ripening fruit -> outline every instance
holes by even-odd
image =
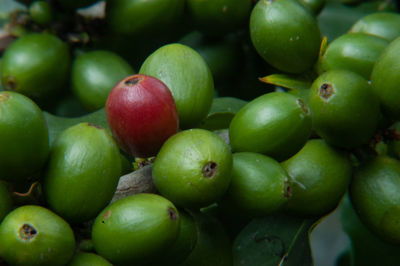
[[[122,149],[133,156],[138,157],[150,157],[156,155],[163,144],[167,139],[178,131],[179,125],[178,113],[176,107],[172,94],[166,85],[158,79],[151,76],[138,74],[127,77],[116,84],[108,96],[106,104],[106,112],[107,120],[113,135]]]

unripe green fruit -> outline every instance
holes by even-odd
[[[400,78],[398,74],[400,71],[400,56],[399,52],[400,46],[400,37],[398,37],[388,45],[374,65],[371,76],[372,86],[374,92],[379,99],[381,103],[383,110],[384,114],[394,119],[399,120],[400,118],[400,88],[399,84],[400,82]]]
[[[290,192],[291,196],[286,207],[289,212],[302,216],[310,217],[311,216],[317,217],[325,214],[332,210],[337,206],[347,189],[351,179],[352,173],[352,167],[348,155],[344,152],[330,146],[324,141],[320,139],[314,139],[308,141],[302,149],[295,155],[282,163],[283,168],[286,170],[291,179],[291,188]]]
[[[2,58],[1,73],[1,81],[4,89],[16,91],[29,97],[38,103],[43,104],[51,98],[54,97],[63,90],[69,75],[70,61],[70,56],[68,46],[56,36],[50,34],[40,33],[33,33],[22,36],[11,44],[6,50]]]
[[[46,162],[49,151],[49,140],[47,124],[39,107],[34,102],[24,95],[15,92],[3,91],[0,94],[0,172],[0,179],[4,179],[13,182],[26,179],[40,171]]]
[[[252,7],[252,0],[242,0],[238,1],[236,0],[187,0],[187,6],[189,15],[195,26],[195,27],[208,34],[227,34],[228,32],[236,30],[245,25],[249,18]]]
[[[270,214],[280,209],[286,203],[290,193],[290,184],[289,177],[286,172],[277,161],[267,156],[257,153],[243,152],[233,154],[233,158],[232,179],[228,190],[223,199],[223,203],[230,205],[234,208],[236,213],[242,212],[247,215],[256,216],[262,216]]]
[[[371,84],[361,76],[353,72],[345,70],[331,70],[322,74],[314,81],[310,90],[309,101],[309,106],[311,110],[313,126],[317,134],[326,140],[329,144],[348,149],[357,147],[369,141],[375,133],[380,117],[380,111],[379,102],[373,91]]]
[[[164,143],[155,160],[152,171],[153,181],[158,191],[176,205],[184,207],[204,207],[216,201],[221,198],[228,188],[231,178],[232,156],[229,147],[220,136],[212,132],[201,129],[190,129],[178,133],[171,137]]]
[[[372,69],[379,56],[389,43],[386,39],[371,35],[362,33],[348,33],[350,34],[345,34],[334,40],[330,43],[322,59],[322,66],[325,71],[333,69],[340,69],[352,71],[362,75],[365,79],[369,80]]]
[[[163,46],[154,52],[145,60],[140,69],[140,73],[152,76],[157,78],[164,82],[171,91],[178,110],[180,127],[184,129],[193,127],[200,123],[206,116],[211,108],[214,92],[214,84],[212,75],[208,66],[202,57],[193,49],[185,45],[176,43]]]
[[[170,201],[156,194],[144,194],[146,193],[129,196],[114,202],[103,210],[98,216],[93,224],[92,233],[92,238],[96,252],[114,264],[140,265],[151,262],[163,253],[165,249],[173,244],[178,235],[180,222],[180,217],[176,208]]]
[[[106,19],[110,28],[113,32],[125,34],[141,34],[145,32],[154,30],[161,26],[177,21],[183,12],[185,0],[154,0],[150,1],[134,0],[113,0],[107,1],[106,10]]]
[[[400,36],[400,14],[393,12],[377,12],[370,14],[363,17],[353,24],[349,32],[357,32],[369,34],[381,37],[386,39],[390,42]]]
[[[361,220],[370,230],[385,240],[396,244],[400,243],[400,230],[398,224],[400,217],[400,211],[399,207],[400,201],[400,163],[398,160],[384,156],[379,156],[363,163],[357,170],[353,178],[351,186],[350,194],[352,202]]]
[[[52,8],[48,2],[44,1],[34,1],[29,7],[29,13],[31,17],[34,22],[40,25],[46,25],[50,24],[53,18],[53,12]]]
[[[64,130],[56,140],[52,147],[43,182],[43,188],[46,201],[50,208],[70,222],[83,222],[95,217],[110,201],[116,189],[121,172],[121,163],[119,150],[116,144],[106,130],[91,124],[85,123],[81,123]]]
[[[309,137],[311,133],[311,117],[308,108],[301,99],[289,93],[277,92],[271,92],[263,95],[253,100],[244,106],[234,117],[231,122],[229,129],[230,142],[232,149],[236,152],[240,152],[244,151],[261,153],[270,156],[277,160],[283,160],[288,158],[297,152],[302,147]]]
[[[308,11],[295,0],[273,0],[275,1],[260,0],[253,9],[250,18],[250,34],[252,42],[258,53],[270,64],[274,67],[282,71],[292,73],[301,73],[311,68],[317,61],[321,38],[320,31],[316,20]]]
[[[121,57],[113,52],[102,50],[97,50],[82,54],[76,58],[72,66],[71,82],[73,90],[78,99],[86,109],[92,111],[97,110],[105,106],[108,94],[111,90],[119,81],[128,76],[134,74],[134,71],[130,65]]]
[[[16,209],[9,213],[0,225],[0,257],[11,265],[19,265],[23,266],[36,265],[46,265],[50,266],[65,265],[70,260],[73,255],[75,246],[75,241],[73,231],[67,222],[49,210],[40,206],[30,205],[25,205]]]

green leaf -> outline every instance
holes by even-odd
[[[351,241],[351,259],[353,266],[378,265],[398,265],[400,260],[400,254],[398,253],[399,247],[383,241],[372,233],[360,220],[352,205],[348,196],[346,196],[341,206],[341,218],[343,229],[349,237]]]
[[[105,113],[105,109],[103,108],[89,114],[75,118],[69,118],[56,116],[51,114],[47,112],[43,112],[46,121],[48,126],[50,143],[52,143],[57,136],[63,131],[68,128],[79,123],[84,122],[91,123],[104,128],[110,132]]]
[[[271,216],[252,220],[239,234],[235,240],[233,246],[234,266],[242,265],[251,266],[309,266],[313,264],[309,240],[309,236],[316,223],[316,219],[306,219],[298,218],[281,214]]]
[[[278,86],[291,90],[300,90],[309,89],[311,86],[313,80],[311,77],[305,76],[294,75],[286,74],[272,74],[265,77],[258,79],[261,81],[265,83],[270,84],[277,86]]]
[[[198,127],[209,130],[215,130],[228,128],[230,123],[234,116],[247,102],[243,100],[237,98],[229,97],[220,97],[214,99],[209,113],[203,122]]]

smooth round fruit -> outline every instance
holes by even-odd
[[[400,14],[393,12],[378,12],[370,14],[363,17],[354,23],[349,32],[358,32],[365,33],[381,37],[386,39],[390,42],[400,36]]]
[[[190,214],[183,210],[179,210],[180,220],[179,232],[177,237],[174,243],[164,250],[163,255],[158,259],[149,265],[156,266],[160,265],[167,266],[173,266],[180,265],[189,255],[193,250],[197,243],[198,234],[198,230],[196,222]]]
[[[147,58],[142,65],[139,72],[142,74],[153,76],[159,79],[165,83],[171,91],[175,101],[178,110],[179,116],[180,127],[184,129],[190,128],[196,126],[203,119],[204,119],[210,110],[214,94],[214,87],[213,78],[210,70],[203,58],[193,49],[185,45],[175,43],[163,46],[158,49]]]
[[[311,110],[313,126],[317,134],[326,140],[329,144],[340,147],[349,149],[357,147],[369,141],[375,133],[380,117],[380,112],[379,101],[373,92],[373,88],[369,82],[361,76],[353,72],[346,70],[331,70],[322,74],[314,81],[310,90],[309,101],[309,106]]]
[[[0,181],[0,224],[3,219],[12,209],[13,201],[11,196],[11,192],[9,190],[8,186],[4,181]]]
[[[272,1],[262,0],[257,2],[251,13],[250,22],[250,34],[252,42],[257,51],[264,60],[274,67],[282,71],[292,73],[301,73],[311,68],[317,62],[321,39],[321,34],[316,20],[309,11],[302,6],[295,0],[278,0]]]
[[[341,36],[330,43],[322,59],[322,68],[326,71],[333,69],[340,69],[352,71],[358,73],[366,79],[369,80],[372,69],[379,56],[389,43],[386,39],[381,38],[377,36],[361,33],[348,33]]]
[[[92,238],[96,252],[114,264],[140,265],[150,262],[158,257],[163,253],[165,249],[173,244],[179,234],[180,217],[176,208],[170,201],[156,194],[147,194],[146,193],[129,196],[114,202],[103,210],[98,216],[93,224],[92,233]]]
[[[92,124],[85,123],[81,123],[67,129],[60,134],[52,146],[43,182],[43,190],[46,202],[50,209],[66,219],[68,221],[76,223],[87,221],[93,218],[109,203],[115,192],[121,172],[121,162],[119,150],[116,144],[106,130]]]
[[[289,93],[277,92],[271,92],[263,95],[253,100],[244,106],[234,117],[231,122],[229,129],[230,145],[235,152],[240,152],[244,151],[261,153],[270,156],[277,160],[283,160],[288,158],[297,152],[305,143],[311,134],[311,117],[308,108],[301,99]]]
[[[68,46],[56,36],[44,33],[32,33],[21,37],[8,46],[4,53],[2,58],[1,79],[2,85],[4,90],[10,90],[18,92],[29,97],[38,103],[43,104],[51,98],[57,96],[63,89],[69,76],[70,60],[70,56]]]
[[[395,243],[400,243],[400,230],[398,224],[400,220],[400,212],[399,208],[400,200],[400,163],[398,160],[384,156],[380,156],[367,161],[357,169],[352,181],[350,192],[351,199],[354,207],[363,223],[373,232],[385,240]]]
[[[383,108],[383,112],[391,118],[398,120],[400,119],[400,88],[399,84],[400,82],[400,78],[398,74],[400,70],[400,56],[398,52],[400,48],[400,37],[398,37],[388,45],[374,65],[371,76],[372,86],[374,92],[379,99]]]
[[[108,94],[111,90],[119,81],[128,76],[134,74],[134,71],[130,65],[121,57],[113,52],[102,50],[97,50],[82,54],[76,58],[72,66],[71,83],[74,93],[78,99],[87,110],[92,111],[97,110],[105,106]]]
[[[236,30],[242,26],[246,25],[249,18],[252,7],[252,1],[250,0],[188,0],[187,3],[188,14],[193,22],[195,27],[206,33],[213,34],[224,34]]]
[[[160,27],[162,27],[178,20],[181,15],[183,14],[185,1],[183,0],[154,0],[150,1],[136,0],[113,0],[111,1],[107,1],[106,10],[106,18],[109,28],[114,32],[124,34],[139,34],[148,31],[153,31]]]
[[[112,266],[112,264],[110,263],[105,259],[98,255],[94,253],[93,253],[80,252],[76,253],[72,259],[68,264],[68,266],[92,266],[90,265],[97,266]]]
[[[0,95],[0,179],[12,181],[16,181],[25,179],[38,172],[45,165],[49,151],[49,140],[47,124],[39,107],[34,102],[24,95],[15,92],[5,91],[1,91]]]
[[[30,205],[25,205],[16,209],[9,213],[0,225],[0,257],[11,265],[21,265],[25,266],[32,265],[47,265],[51,266],[62,265],[66,265],[73,255],[75,246],[75,240],[73,232],[69,224],[60,217],[49,210],[40,206]]]
[[[32,20],[36,23],[40,25],[46,25],[50,24],[53,18],[53,12],[52,8],[48,2],[44,1],[34,1],[29,7],[29,13]]]
[[[267,156],[257,153],[247,152],[234,153],[233,155],[232,179],[229,187],[223,199],[224,203],[230,205],[235,209],[236,213],[242,212],[254,216],[264,216],[272,213],[278,210],[286,203],[290,193],[290,182],[289,177],[286,172],[277,161]]]
[[[231,179],[232,157],[229,147],[220,136],[212,132],[201,129],[191,129],[177,133],[166,141],[159,152],[155,160],[152,170],[153,181],[158,191],[176,205],[184,207],[204,207],[216,201],[222,197],[228,188]]]
[[[291,179],[290,197],[286,208],[289,212],[304,216],[320,217],[334,209],[338,204],[346,191],[350,183],[352,175],[352,167],[349,159],[348,154],[327,144],[324,140],[318,139],[314,139],[308,141],[302,149],[295,155],[282,163],[283,168],[286,170]]]
[[[137,157],[148,157],[156,155],[163,144],[167,139],[178,131],[179,127],[179,123],[178,112],[172,94],[166,85],[158,79],[151,76],[138,74],[125,78],[115,85],[108,96],[106,104],[106,112],[107,120],[113,135],[121,148],[131,155]]]

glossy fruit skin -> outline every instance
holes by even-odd
[[[390,42],[400,36],[400,14],[393,12],[377,12],[370,14],[363,17],[361,19],[354,23],[349,32],[359,32],[373,35],[381,37],[386,39]]]
[[[373,68],[371,76],[372,86],[374,92],[379,99],[381,103],[383,110],[384,114],[396,120],[400,120],[400,107],[399,103],[400,99],[400,89],[398,85],[400,81],[398,74],[400,70],[400,56],[398,52],[400,48],[400,37],[398,37],[388,45],[379,58]]]
[[[328,47],[322,59],[322,66],[325,71],[333,69],[342,69],[352,71],[358,73],[366,79],[369,80],[373,66],[380,55],[389,43],[386,39],[381,38],[377,36],[361,33],[348,33],[341,36],[331,42]]]
[[[348,187],[350,183],[352,175],[352,166],[347,153],[329,145],[324,140],[318,139],[313,139],[308,141],[298,153],[282,163],[282,167],[286,170],[291,179],[291,188],[290,192],[291,196],[286,207],[288,211],[297,215],[308,217],[319,217],[331,211],[337,206]]]
[[[0,91],[0,148],[0,179],[11,181],[18,181],[23,180],[38,172],[45,165],[49,151],[49,138],[47,125],[43,115],[40,109],[34,102],[24,95],[15,92],[7,91]]]
[[[75,247],[75,240],[73,232],[71,228],[67,222],[49,210],[43,207],[34,205],[24,205],[10,212],[3,221],[0,226],[0,255],[5,261],[11,265],[65,265],[72,258]]]
[[[110,263],[105,259],[98,255],[94,253],[93,253],[80,252],[76,253],[72,259],[68,264],[68,266],[86,266],[90,265],[99,266],[112,266],[112,264]]]
[[[280,161],[288,158],[297,152],[305,143],[311,134],[311,117],[308,108],[301,99],[291,94],[282,92],[271,92],[263,95],[251,101],[242,108],[234,117],[231,122],[229,129],[230,144],[234,152],[255,152],[264,154]]]
[[[104,107],[109,93],[114,86],[121,80],[126,77],[134,74],[134,71],[130,65],[121,57],[115,53],[104,50],[96,50],[79,55],[72,64],[71,83],[74,93],[85,108],[90,111],[94,111]]]
[[[43,188],[45,199],[49,208],[70,222],[77,223],[87,221],[93,218],[109,203],[115,192],[121,172],[121,162],[119,150],[115,142],[105,129],[100,128],[94,125],[86,123],[80,123],[67,129],[61,133],[52,146],[43,181]]]
[[[178,131],[179,125],[179,121],[178,112],[172,95],[169,89],[163,82],[156,78],[146,75],[139,74],[126,77],[115,85],[108,96],[106,104],[106,112],[107,120],[113,135],[122,149],[132,156],[146,158],[146,157],[155,156],[163,144],[167,139]]]
[[[148,265],[155,266],[159,265],[168,266],[173,266],[180,265],[189,255],[193,250],[197,244],[198,232],[198,227],[196,222],[191,214],[182,209],[179,209],[180,221],[179,230],[178,235],[174,243],[164,250],[163,254],[154,262]]]
[[[232,157],[229,147],[220,136],[210,131],[199,129],[190,129],[181,131],[170,138],[165,142],[158,154],[153,165],[152,172],[153,181],[158,191],[176,205],[181,207],[196,208],[207,206],[222,197],[227,190],[231,179]]]
[[[350,196],[354,207],[363,223],[373,232],[385,240],[396,244],[400,243],[400,230],[396,224],[400,216],[399,208],[400,200],[400,162],[396,159],[384,156],[378,156],[366,162],[359,167],[354,175],[350,190]]]
[[[279,163],[275,159],[258,153],[246,152],[233,153],[232,180],[223,200],[227,204],[232,205],[237,215],[240,211],[247,215],[256,216],[264,216],[272,213],[280,209],[287,201],[289,196],[290,184],[289,176]]]
[[[134,0],[108,0],[106,7],[106,18],[109,28],[114,32],[122,34],[138,34],[156,29],[161,26],[174,22],[183,14],[185,1],[183,0],[154,0],[150,1]]]
[[[345,70],[331,70],[319,76],[313,83],[310,90],[309,99],[309,105],[312,115],[313,126],[316,133],[332,145],[348,149],[357,147],[369,141],[376,131],[380,115],[380,111],[379,102],[372,90],[371,84],[361,76],[353,72]]]
[[[144,62],[141,67],[139,72],[142,74],[153,76],[159,79],[165,83],[171,91],[178,109],[180,125],[181,129],[187,129],[196,126],[209,112],[214,94],[214,81],[210,69],[202,57],[193,49],[185,45],[173,43],[161,47],[151,54]]]
[[[296,0],[280,0],[272,1],[260,0],[255,6],[252,11],[250,19],[250,34],[252,42],[257,51],[264,60],[277,69],[285,72],[294,73],[300,73],[309,69],[316,63],[318,55],[321,39],[321,34],[317,23],[314,17],[302,6]]]
[[[42,104],[62,91],[69,76],[70,60],[70,56],[68,46],[56,36],[44,33],[33,33],[22,36],[11,44],[6,50],[2,58],[1,71],[1,81],[4,90],[10,90],[18,92],[27,96],[36,102]]]
[[[119,200],[106,207],[98,216],[93,224],[92,233],[92,238],[96,252],[114,264],[141,265],[146,262],[150,262],[164,252],[165,248],[169,247],[176,239],[178,235],[180,222],[180,217],[178,212],[174,205],[168,200],[158,195],[142,193],[126,197]]]
[[[252,0],[243,0],[239,1],[233,0],[187,0],[187,7],[190,18],[196,27],[207,34],[224,34],[236,30],[242,26],[246,25],[250,15],[252,7]]]
[[[3,181],[0,181],[0,223],[7,214],[12,210],[13,202],[10,191],[7,184]]]
[[[44,1],[34,1],[29,7],[29,13],[32,20],[36,23],[43,26],[46,25],[50,24],[53,18],[53,12],[52,8],[48,2]]]

